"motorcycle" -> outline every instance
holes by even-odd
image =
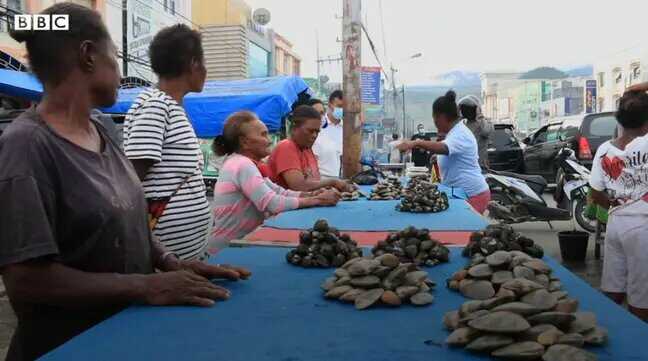
[[[551,228],[551,221],[566,220],[571,220],[571,212],[564,209],[549,207],[541,196],[548,185],[543,176],[533,175],[525,175],[508,172],[488,170],[485,177],[490,189],[492,199],[488,206],[490,217],[504,223],[541,222],[548,222]]]
[[[591,233],[596,232],[596,221],[588,219],[586,215],[587,207],[587,195],[589,191],[589,186],[590,170],[578,162],[574,152],[571,148],[565,147],[558,152],[556,159],[559,165],[556,186],[556,190],[554,194],[554,198],[559,207],[573,212],[574,217],[577,222],[582,228]]]

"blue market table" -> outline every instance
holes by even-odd
[[[445,312],[458,308],[466,299],[444,287],[444,280],[465,263],[460,248],[452,248],[451,262],[427,269],[431,278],[438,283],[433,304],[422,309],[407,305],[395,309],[379,308],[357,311],[352,305],[324,299],[319,285],[333,270],[301,269],[287,264],[284,257],[287,249],[264,247],[226,249],[217,261],[247,266],[254,272],[252,280],[225,284],[232,292],[232,299],[210,308],[186,307],[131,307],[82,334],[45,356],[42,360],[138,360],[228,360],[283,361],[316,360],[328,361],[339,360],[442,360],[455,361],[486,360],[490,358],[446,347],[444,341],[448,334],[442,327],[442,317]],[[640,343],[648,337],[648,326],[634,317],[572,274],[552,259],[547,259],[569,294],[580,301],[582,309],[596,312],[600,325],[609,329],[610,339],[608,346],[589,349],[598,354],[601,361],[648,360],[648,349]]]

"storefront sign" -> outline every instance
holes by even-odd
[[[597,85],[596,80],[587,80],[585,88],[585,113],[593,113],[597,112]]]
[[[380,96],[381,90],[381,67],[362,67],[361,74],[361,99],[362,103],[373,104],[380,104],[381,102]]]

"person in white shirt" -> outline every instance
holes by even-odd
[[[593,201],[604,208],[610,208],[605,241],[605,253],[601,289],[617,303],[622,304],[626,299],[630,311],[642,320],[648,320],[648,243],[648,162],[648,96],[645,92],[648,88],[647,83],[645,89],[640,87],[638,91],[626,92],[620,100],[616,118],[622,129],[618,137],[601,145],[598,149],[593,161],[590,182]]]
[[[336,90],[329,96],[328,113],[322,116],[327,118],[313,147],[313,150],[318,160],[319,169],[321,177],[336,178],[340,177],[341,165],[341,160],[343,145],[343,128],[342,124],[343,112],[343,94],[340,90]],[[320,112],[320,105],[323,112],[323,106],[320,101],[314,99],[308,103]]]
[[[399,139],[399,135],[394,133],[392,136],[392,141],[388,143],[388,147],[389,151],[388,160],[389,163],[402,163],[402,152],[397,148],[402,142],[403,141]]]

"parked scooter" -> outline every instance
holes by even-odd
[[[564,147],[558,153],[556,160],[559,167],[554,198],[559,207],[573,212],[574,217],[579,225],[588,232],[593,233],[596,231],[596,221],[586,218],[587,202],[587,196],[589,189],[590,170],[579,163],[573,150],[568,147]]]
[[[542,197],[542,195],[547,186],[547,182],[542,176],[534,175],[524,175],[508,172],[500,172],[489,170],[485,175],[488,184],[491,192],[492,199],[488,207],[490,217],[505,223],[540,222],[548,222],[562,220],[571,220],[571,214],[568,210],[549,207]]]

